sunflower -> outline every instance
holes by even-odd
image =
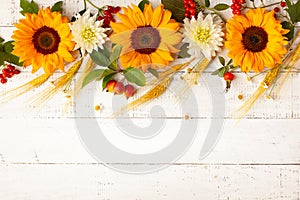
[[[17,29],[14,32],[12,38],[15,40],[13,54],[20,57],[20,61],[24,63],[24,67],[32,65],[32,73],[36,73],[42,66],[46,74],[50,75],[58,68],[64,71],[64,61],[68,62],[72,62],[74,59],[70,53],[76,43],[72,42],[73,37],[70,30],[67,17],[62,17],[61,12],[52,12],[49,7],[45,9],[41,8],[37,14],[33,14],[25,13],[25,19],[20,19],[19,23],[14,24]]]
[[[229,51],[228,56],[234,60],[234,65],[236,66],[240,65],[242,71],[248,72],[252,69],[256,72],[261,72],[266,67],[273,68],[277,64],[281,63],[283,57],[287,51],[284,46],[288,43],[283,35],[289,32],[287,30],[282,28],[280,22],[274,18],[274,11],[267,12],[262,8],[258,8],[256,9],[251,9],[244,15],[235,15],[232,19],[228,20],[226,26],[227,30],[225,46]]]
[[[149,68],[157,69],[158,68],[163,68],[169,65],[170,61],[174,60],[171,54],[179,51],[173,46],[177,44],[181,41],[181,35],[178,31],[181,26],[171,18],[172,12],[165,10],[162,4],[153,10],[152,5],[147,3],[144,8],[143,13],[137,6],[133,5],[127,8],[123,7],[124,14],[116,14],[122,22],[111,22],[110,24],[114,32],[110,38],[113,43],[120,44],[123,46],[120,58],[120,61],[123,68],[132,67],[141,68],[144,72]]]

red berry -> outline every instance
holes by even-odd
[[[100,21],[104,19],[104,17],[103,16],[99,16],[98,19],[98,21]]]
[[[245,2],[245,0],[236,0],[239,2],[237,3],[244,4]]]
[[[2,85],[3,84],[7,83],[7,79],[6,78],[2,78],[1,81]]]
[[[10,72],[11,73],[6,74],[7,79],[8,78],[12,78],[14,74]]]
[[[195,15],[196,12],[195,9],[191,9],[193,10],[190,10],[190,15]]]
[[[241,10],[236,10],[236,15],[241,15]]]
[[[114,8],[112,6],[108,6],[107,9],[108,11],[112,12]]]
[[[274,10],[274,12],[278,13],[280,10],[280,8],[279,7],[275,7]]]
[[[117,13],[121,10],[121,7],[118,6],[114,8],[112,12],[112,13],[116,14]]]
[[[116,94],[122,94],[124,92],[125,88],[123,83],[121,82],[117,82],[114,88],[115,95]]]
[[[230,72],[226,72],[224,75],[224,77],[223,77],[225,81],[232,81],[234,79],[234,75]]]
[[[286,2],[282,1],[280,4],[281,7],[286,7]]]
[[[196,7],[196,3],[195,2],[191,2],[189,6],[192,8],[195,8]]]
[[[103,12],[104,16],[105,14],[106,16],[111,14],[112,13],[108,10],[104,10]]]
[[[237,4],[233,4],[229,7],[233,10],[235,9],[235,5]]]
[[[12,71],[16,68],[15,67],[11,65],[7,65],[7,69],[11,71]]]
[[[234,4],[238,3],[238,0],[232,0],[233,5]]]
[[[190,18],[194,18],[197,19],[196,16],[191,14],[190,17]]]
[[[188,18],[190,16],[189,12],[185,12],[184,15],[185,18]]]
[[[19,75],[21,71],[17,69],[16,69],[12,72],[17,75],[18,73]]]
[[[2,73],[1,75],[0,73],[0,79],[1,79],[5,78]]]
[[[241,4],[235,4],[235,9],[239,10],[243,7],[242,6]]]
[[[132,97],[135,93],[136,90],[135,89],[132,85],[127,85],[126,84],[124,93],[127,98]]]
[[[115,80],[111,80],[107,82],[106,87],[107,91],[109,92],[113,92],[116,84],[117,82]]]

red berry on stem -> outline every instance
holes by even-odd
[[[236,10],[236,15],[241,15],[241,10]]]
[[[104,15],[108,15],[112,13],[108,10],[104,10],[103,13]]]
[[[112,12],[114,8],[112,6],[108,6],[107,9],[108,11]]]
[[[7,83],[7,79],[6,78],[2,78],[1,81],[2,85],[3,84]]]
[[[184,15],[185,18],[188,18],[190,16],[189,12],[185,12]]]
[[[242,6],[241,4],[235,4],[235,9],[239,10],[243,7]]]
[[[274,12],[278,13],[280,10],[280,8],[279,7],[275,7],[274,10]]]
[[[115,80],[111,80],[107,82],[106,87],[107,91],[109,92],[113,92],[116,84],[117,82]]]
[[[12,78],[14,74],[10,72],[11,73],[6,74],[7,79],[8,78]]]
[[[11,71],[12,71],[16,68],[15,67],[11,65],[7,65],[7,69]]]
[[[1,79],[5,78],[2,73],[1,75],[0,73],[0,79]]]
[[[125,88],[123,83],[121,82],[117,82],[114,88],[115,95],[116,94],[120,94],[124,93]]]
[[[117,13],[121,10],[121,7],[118,6],[114,8],[112,12],[112,13],[116,14]]]
[[[18,73],[19,75],[21,71],[17,69],[16,69],[12,72],[17,75]]]
[[[232,81],[234,79],[234,75],[230,72],[226,72],[224,75],[224,77],[223,77],[225,81]]]
[[[282,1],[280,4],[281,7],[286,7],[286,2]]]
[[[124,93],[127,98],[132,97],[135,93],[136,90],[135,89],[132,85],[127,85],[126,84]]]
[[[196,13],[195,9],[191,10],[190,9],[190,14],[191,16],[196,14]]]
[[[196,7],[196,3],[195,2],[191,2],[190,5],[191,8],[195,8]]]

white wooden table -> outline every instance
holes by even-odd
[[[254,91],[263,77],[259,77],[250,84],[243,73],[236,73],[237,78],[233,81],[231,90],[226,94],[222,94],[224,85],[209,86],[206,80],[219,79],[209,74],[219,66],[214,61],[193,89],[193,94],[197,97],[198,107],[198,115],[194,117],[193,113],[185,113],[170,104],[174,99],[172,93],[168,93],[154,103],[130,113],[131,119],[140,126],[148,126],[151,122],[149,111],[154,104],[160,105],[166,110],[165,135],[155,140],[155,138],[147,143],[118,139],[118,134],[112,134],[111,139],[115,145],[121,145],[121,149],[136,153],[146,153],[163,147],[169,143],[174,136],[170,133],[179,123],[185,120],[195,120],[198,124],[197,134],[191,145],[181,158],[177,161],[168,163],[166,168],[149,173],[145,173],[137,175],[116,171],[106,166],[103,162],[99,162],[88,152],[89,148],[84,145],[76,127],[76,118],[93,117],[104,127],[104,131],[115,130],[114,121],[106,122],[112,106],[110,94],[101,94],[100,87],[96,82],[83,89],[82,94],[95,100],[93,105],[85,104],[87,113],[76,113],[76,109],[66,113],[62,112],[66,101],[63,94],[58,95],[44,106],[42,110],[27,111],[31,107],[25,104],[27,98],[44,88],[39,88],[0,108],[0,199],[6,200],[65,199],[92,200],[96,199],[105,200],[136,200],[140,199],[159,200],[166,199],[170,200],[247,199],[270,199],[274,200],[283,199],[300,199],[300,78],[299,69],[295,69],[292,73],[284,88],[274,101],[269,101],[262,97],[245,118],[237,124],[229,115],[244,102],[236,97],[241,94],[246,98]],[[19,17],[19,0],[1,0],[0,36],[9,39],[11,34],[14,29],[13,24]],[[203,159],[199,159],[199,155],[204,143],[209,128],[214,121],[219,118],[224,119],[220,138],[210,154]],[[211,91],[224,95],[225,114],[221,116],[212,116],[213,104]],[[81,0],[66,0],[64,4],[68,17],[84,7]],[[19,77],[33,77],[29,71],[20,74],[18,79],[14,79],[5,86],[0,85],[0,92],[26,82]],[[100,113],[93,110],[94,104],[103,104],[103,109]],[[45,1],[37,0],[40,5],[48,5],[54,2],[50,0]],[[98,4],[108,4],[114,1],[107,0],[102,2],[92,1]],[[130,163],[111,163],[120,166],[130,165]],[[121,5],[126,5],[130,2],[121,0]],[[156,165],[152,163],[139,163],[143,165]],[[184,119],[187,114],[190,119]],[[181,75],[177,75],[178,81]]]

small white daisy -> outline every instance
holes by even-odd
[[[207,59],[211,59],[212,57],[216,56],[216,52],[221,51],[221,46],[223,46],[223,40],[222,36],[224,36],[221,25],[222,21],[215,15],[209,14],[204,18],[203,14],[200,11],[196,20],[194,17],[192,19],[184,18],[184,36],[183,41],[189,44],[188,48],[188,52],[191,56],[195,56],[197,58],[201,58],[203,53]]]
[[[76,21],[70,25],[71,30],[74,37],[73,41],[77,42],[76,43],[75,49],[81,48],[80,49],[80,50],[83,56],[87,50],[89,54],[90,53],[95,49],[96,51],[99,46],[102,50],[103,49],[103,45],[106,41],[110,40],[109,39],[105,32],[111,29],[107,28],[102,28],[103,20],[99,21],[98,22],[96,13],[93,17],[90,17],[90,10],[87,10],[82,16],[79,14],[76,15]]]

